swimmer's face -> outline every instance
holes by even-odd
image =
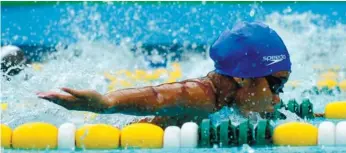
[[[271,75],[271,76],[260,78],[247,79],[235,78],[235,79],[242,87],[237,92],[236,101],[239,108],[242,113],[247,116],[251,112],[260,112],[258,113],[273,112],[274,110],[274,105],[280,102],[280,98],[279,95],[282,91],[283,86],[289,78],[290,73],[287,71],[282,71]]]

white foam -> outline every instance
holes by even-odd
[[[105,29],[110,28],[106,21],[102,21],[96,13],[91,12],[84,14],[79,12],[77,13],[71,13],[69,17],[57,22],[71,31],[65,31],[74,35],[78,40],[76,43],[70,44],[68,48],[56,46],[58,53],[53,53],[54,57],[44,63],[42,71],[35,71],[29,68],[18,75],[13,77],[11,81],[0,80],[2,89],[0,97],[1,101],[12,103],[27,103],[36,102],[23,109],[19,109],[9,110],[3,113],[8,113],[7,117],[1,119],[5,122],[18,123],[26,121],[25,117],[20,117],[16,114],[32,114],[29,116],[36,116],[34,120],[41,120],[57,113],[50,111],[59,107],[37,98],[34,92],[41,91],[58,91],[62,87],[69,87],[79,89],[92,89],[102,93],[106,93],[108,84],[103,77],[103,73],[125,69],[133,70],[137,68],[148,69],[143,54],[134,54],[130,50],[133,45],[129,36],[123,36],[116,34],[110,36]],[[325,26],[324,17],[310,12],[285,14],[273,13],[265,16],[265,22],[277,31],[282,38],[291,54],[292,64],[292,73],[290,79],[295,80],[302,80],[301,87],[295,90],[284,89],[285,93],[281,94],[284,102],[293,97],[300,98],[302,90],[309,88],[315,83],[318,75],[312,70],[312,66],[317,63],[339,65],[343,66],[346,58],[346,46],[344,45],[346,40],[346,25],[340,23],[335,25],[331,25]],[[209,71],[213,70],[213,64],[210,58],[206,55],[201,55],[189,53],[184,58],[181,64],[183,72],[183,79],[205,76]],[[115,124],[122,126],[137,118],[133,116],[118,114],[100,116],[96,122]],[[327,102],[340,99],[340,96],[319,96],[317,97],[311,97],[315,110],[322,110]],[[48,119],[53,123],[60,123],[65,121],[72,115],[63,109],[59,109],[60,114],[66,114],[60,118]],[[90,26],[92,31],[82,30],[78,23],[90,19],[96,20]],[[122,40],[120,44],[115,45],[106,39],[112,37]],[[134,83],[134,86],[143,86],[149,84],[142,83]],[[152,84],[158,84],[164,81],[160,80]],[[95,38],[99,36],[105,36],[99,40]],[[26,76],[29,80],[23,81]]]

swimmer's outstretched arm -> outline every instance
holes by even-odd
[[[189,80],[181,82],[162,84],[162,85],[137,88],[124,89],[115,91],[102,95],[94,91],[86,90],[75,90],[67,88],[63,88],[61,89],[71,95],[66,95],[58,93],[48,92],[37,93],[40,98],[46,99],[71,110],[77,110],[90,111],[98,113],[121,113],[135,115],[150,115],[171,116],[175,116],[181,114],[206,114],[214,111],[215,105],[215,96],[211,82],[206,79],[198,79],[194,80]]]

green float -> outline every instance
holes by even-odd
[[[238,138],[237,136],[237,141],[238,145],[248,144],[249,140],[249,133],[250,129],[249,128],[249,124],[248,120],[247,120],[243,122],[236,127],[237,134]]]
[[[257,125],[255,129],[255,144],[258,145],[268,145],[272,143],[271,141],[272,139],[273,128],[270,124],[268,120],[260,120]]]
[[[280,119],[286,119],[286,116],[280,112],[278,110],[282,108],[285,108],[285,105],[281,99],[280,103],[279,103],[274,106],[274,110],[275,110],[273,115],[272,118],[273,119],[275,120]]]
[[[234,126],[232,125],[230,120],[223,120],[220,124],[218,128],[219,138],[219,147],[224,148],[229,147],[233,145],[235,146],[236,136],[236,131]]]
[[[290,99],[287,105],[287,109],[293,113],[298,114],[299,114],[299,105],[295,99],[291,99],[291,101]]]
[[[212,125],[211,124],[210,133],[210,145],[217,144],[219,144],[220,140],[219,142],[219,138],[218,127],[220,126],[216,126],[216,127]]]
[[[211,145],[211,135],[210,133],[211,123],[209,119],[203,119],[200,125],[200,142],[199,146],[203,148],[210,147]]]
[[[313,105],[310,101],[309,99],[304,99],[300,106],[300,116],[303,118],[309,119],[313,119],[314,118]]]

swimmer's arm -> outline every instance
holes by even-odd
[[[197,81],[190,80],[190,81],[163,84],[158,86],[152,86],[148,87],[127,89],[119,90],[109,93],[103,96],[108,108],[100,113],[121,113],[135,115],[149,115],[172,116],[189,113],[190,114],[208,114],[214,110],[215,106],[215,96],[212,88],[210,84],[197,80]]]

